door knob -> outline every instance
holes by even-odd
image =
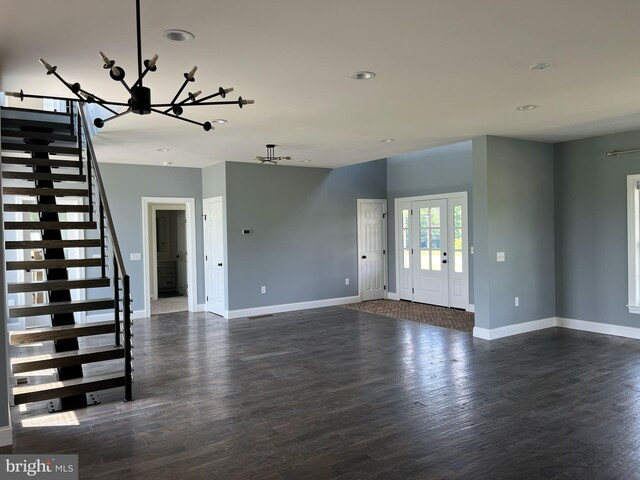
[[[365,259],[367,258],[366,255],[364,255],[360,258]]]
[[[222,263],[218,263],[218,265],[220,268],[223,264]]]
[[[447,260],[445,259],[441,262],[444,264],[448,263],[447,262]]]

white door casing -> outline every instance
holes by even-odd
[[[396,282],[398,295],[401,299],[465,309],[469,309],[469,275],[467,197],[465,192],[395,199],[396,265]],[[420,208],[428,208],[438,204],[429,202],[439,202],[440,210],[439,227],[427,218],[423,218],[422,239],[420,229]],[[440,248],[433,248],[432,240],[433,228],[440,237]],[[432,271],[422,267],[431,269],[433,261],[439,257],[441,270]],[[445,238],[441,237],[443,225],[445,226]],[[447,264],[441,263],[446,258]]]
[[[188,283],[187,280],[187,254],[188,256],[186,237],[186,216],[184,211],[179,211],[176,216],[177,232],[177,250],[176,254],[177,268],[177,291],[186,296]]]
[[[358,276],[359,294],[362,301],[385,298],[386,288],[386,200],[370,200],[358,199],[357,203],[358,245]]]
[[[225,292],[226,288],[225,281],[226,277],[225,272],[226,267],[224,261],[224,226],[223,203],[222,196],[203,200],[203,205],[205,272],[205,294],[206,310],[219,315],[225,315]]]
[[[195,252],[187,255],[187,286],[188,308],[190,312],[198,312],[197,295],[196,255],[195,198],[169,197],[142,197],[143,256],[144,288],[144,316],[149,317],[151,313],[151,298],[155,282],[157,290],[157,275],[152,276],[152,272],[157,271],[157,259],[155,233],[155,210],[184,210],[186,219],[186,236],[187,252]]]

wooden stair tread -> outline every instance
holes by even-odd
[[[114,303],[113,299],[94,299],[90,300],[76,300],[48,303],[26,306],[11,307],[8,309],[9,317],[13,318],[29,316],[48,315],[62,313],[69,313],[83,311],[89,311],[110,309],[114,307]]]
[[[86,182],[86,176],[78,174],[41,173],[25,172],[7,171],[3,171],[1,176],[5,179],[26,180],[47,180],[57,182]]]
[[[66,131],[71,132],[71,126],[69,122],[49,122],[37,120],[31,120],[16,118],[2,116],[2,124],[3,128],[10,127],[16,128],[23,127],[33,127],[50,129],[54,131]],[[57,112],[43,112],[48,114]],[[43,113],[42,111],[37,113]]]
[[[92,222],[86,221],[77,222],[75,221],[34,221],[36,222],[29,221],[24,222],[4,222],[4,226],[5,230],[50,230],[73,229],[96,229],[98,224],[94,221]]]
[[[51,145],[44,145],[17,143],[1,142],[1,149],[6,151],[35,152],[71,155],[78,155],[81,150],[77,147],[66,147]]]
[[[90,279],[68,280],[47,280],[38,282],[22,283],[8,283],[7,285],[8,293],[23,293],[28,292],[51,291],[90,288],[104,288],[110,286],[110,278],[88,278]]]
[[[42,269],[67,268],[98,267],[102,265],[102,260],[99,258],[86,258],[84,259],[52,259],[38,260],[16,261],[10,261],[6,262],[6,270],[35,270]]]
[[[53,398],[57,398],[124,386],[125,382],[125,378],[122,374],[117,373],[113,374],[106,374],[67,380],[47,383],[15,387],[13,388],[14,404],[17,405],[25,403],[45,400]]]
[[[76,135],[42,132],[36,132],[6,128],[2,128],[1,135],[3,137],[21,138],[36,139],[56,141],[68,143],[76,143],[77,139]]]
[[[2,156],[1,159],[3,164],[19,165],[34,166],[32,165],[43,166],[78,168],[79,164],[79,160],[64,160],[56,159],[38,158],[24,157]]]
[[[57,340],[87,336],[107,334],[115,332],[115,325],[114,321],[108,321],[106,322],[95,322],[84,324],[74,324],[62,326],[50,327],[41,327],[19,331],[9,331],[10,345],[20,345],[52,340]]]
[[[84,364],[123,358],[124,356],[124,350],[122,346],[110,346],[105,346],[86,348],[66,352],[50,353],[26,357],[22,357],[11,359],[12,373],[22,373],[26,372]]]
[[[58,212],[56,213],[70,212],[89,213],[89,205],[75,205],[53,204],[4,204],[4,212]]]
[[[66,196],[73,196],[84,197],[88,196],[88,189],[77,189],[55,188],[43,188],[21,187],[3,187],[3,194],[8,195],[40,196],[49,196],[53,197]]]
[[[100,239],[80,239],[78,240],[31,240],[9,241],[5,241],[5,249],[9,250],[14,249],[36,249],[59,248],[81,248],[100,247]]]

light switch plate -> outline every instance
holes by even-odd
[[[133,261],[140,261],[141,259],[141,253],[131,253],[130,256],[130,260]]]
[[[505,252],[497,252],[497,258],[496,256],[497,262],[505,262]]]

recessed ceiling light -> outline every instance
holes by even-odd
[[[549,64],[547,63],[535,63],[537,64],[530,65],[529,68],[531,70],[543,70],[549,67]]]
[[[358,80],[367,80],[372,79],[377,75],[373,72],[367,71],[359,71],[353,73],[349,75],[351,79]]]
[[[211,121],[211,123],[222,124],[228,123],[226,119],[221,119],[221,118],[219,119],[215,119]]]
[[[383,143],[389,143],[395,141],[395,139],[391,138],[387,139],[384,139],[380,141]]]
[[[523,105],[516,107],[516,110],[521,111],[529,111],[538,108],[538,107],[539,106],[530,104],[528,105]]]
[[[190,41],[195,38],[193,34],[187,31],[176,29],[169,29],[162,32],[162,37],[167,40],[172,41],[179,42]]]
[[[173,164],[175,162],[168,161],[164,161],[163,164],[165,166],[169,166]]]
[[[167,152],[171,150],[167,148],[166,148],[160,148],[156,150],[159,152]]]

